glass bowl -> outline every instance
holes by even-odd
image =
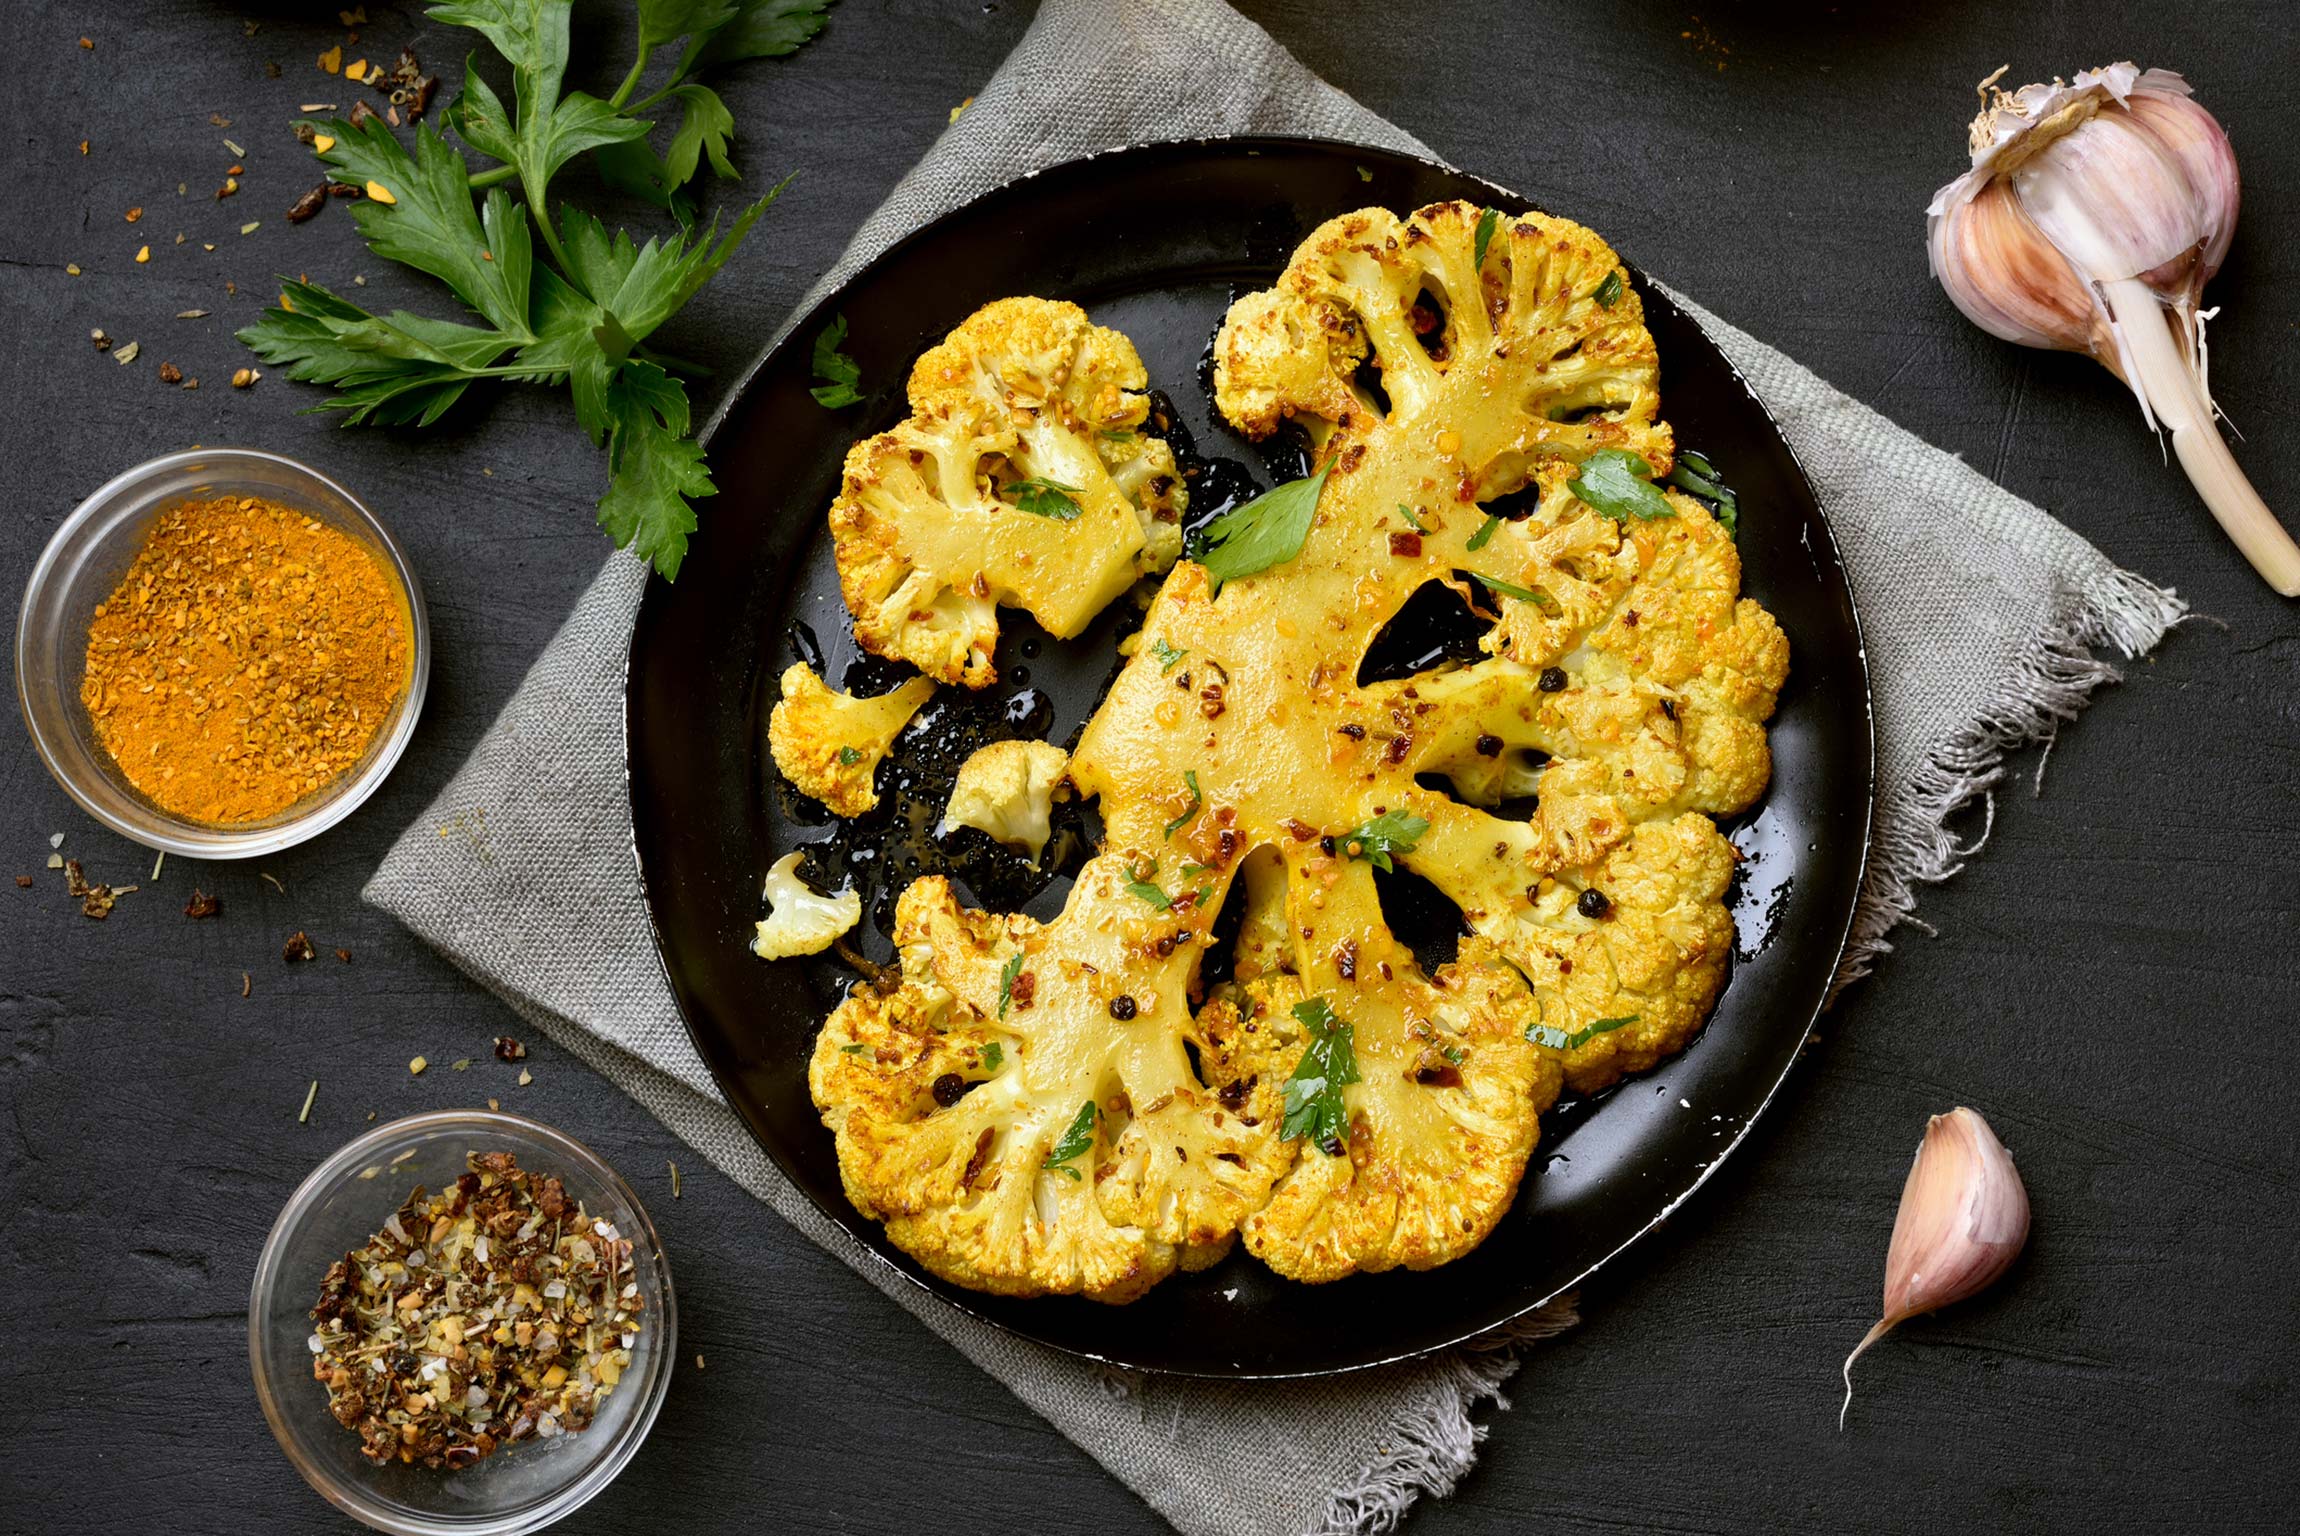
[[[333,1505],[377,1530],[408,1536],[508,1536],[538,1530],[580,1507],[606,1487],[635,1454],[656,1419],[674,1370],[677,1319],[671,1279],[658,1236],[634,1192],[598,1155],[565,1134],[513,1113],[434,1111],[376,1127],[344,1146],[304,1180],[276,1221],[256,1267],[250,1301],[250,1357],[257,1397],[281,1447],[304,1478]],[[450,1471],[368,1461],[356,1434],[331,1417],[325,1386],[313,1378],[310,1312],[330,1264],[368,1240],[418,1183],[434,1191],[454,1182],[470,1152],[513,1152],[522,1168],[560,1177],[568,1193],[630,1240],[643,1308],[631,1364],[585,1430],[511,1444],[468,1468]]]
[[[421,590],[405,553],[374,514],[341,485],[291,458],[250,449],[198,449],[157,458],[118,475],[83,501],[53,534],[27,582],[16,640],[16,682],[23,715],[41,760],[70,796],[97,821],[148,847],[203,858],[243,858],[268,854],[304,841],[348,816],[380,785],[407,745],[422,709],[430,662],[430,640]],[[81,699],[87,633],[96,606],[117,588],[158,514],[191,498],[233,494],[258,496],[286,505],[359,541],[377,556],[405,596],[410,622],[410,679],[389,721],[377,732],[360,761],[329,784],[265,821],[229,826],[198,824],[163,811],[129,784],[97,737]]]

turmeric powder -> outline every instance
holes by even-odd
[[[269,819],[351,770],[386,723],[410,683],[412,623],[406,595],[386,565],[360,540],[287,507],[252,497],[220,497],[164,510],[116,590],[97,608],[90,628],[81,698],[99,740],[133,787],[170,815],[210,825],[240,825]]]

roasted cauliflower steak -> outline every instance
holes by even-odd
[[[918,360],[908,382],[909,418],[850,450],[830,518],[841,585],[859,643],[876,654],[908,661],[936,680],[979,688],[993,682],[998,606],[1024,608],[1056,638],[1070,637],[1140,577],[1167,570],[1179,554],[1186,492],[1169,446],[1142,433],[1149,411],[1146,371],[1132,343],[1115,330],[1093,325],[1075,304],[1034,298],[1009,298],[986,305]]]
[[[843,818],[865,815],[878,804],[875,774],[894,742],[936,689],[933,680],[913,676],[886,694],[859,698],[833,689],[803,661],[786,669],[780,680],[781,696],[769,715],[769,747],[777,767],[792,784]]]
[[[1512,1203],[1548,1107],[1566,1086],[1589,1092],[1682,1048],[1715,1002],[1733,943],[1725,896],[1736,855],[1711,819],[1752,804],[1770,776],[1764,725],[1787,671],[1786,639],[1740,588],[1735,544],[1697,500],[1668,492],[1667,515],[1615,518],[1572,488],[1590,455],[1624,449],[1666,477],[1673,451],[1640,302],[1603,240],[1540,214],[1494,221],[1480,241],[1481,209],[1442,203],[1402,219],[1377,208],[1330,220],[1300,247],[1274,287],[1235,302],[1214,345],[1217,406],[1243,432],[1306,431],[1325,476],[1300,553],[1219,586],[1196,561],[1178,563],[1152,601],[1137,644],[1076,743],[1067,771],[1080,796],[1097,798],[1106,836],[1051,921],[966,910],[939,876],[916,881],[898,902],[899,981],[858,988],[825,1024],[809,1073],[852,1200],[932,1272],[983,1290],[1130,1300],[1168,1273],[1213,1262],[1236,1240],[1279,1273],[1307,1281],[1450,1261],[1482,1242]],[[1361,684],[1368,647],[1416,592],[1435,582],[1493,619],[1478,660]],[[1466,932],[1453,959],[1426,972],[1385,920],[1377,872],[1396,866],[1431,882],[1460,908]],[[1218,912],[1240,903],[1232,978],[1204,991],[1200,971]]]

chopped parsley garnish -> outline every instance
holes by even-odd
[[[987,1073],[997,1073],[1003,1065],[1003,1049],[999,1042],[991,1041],[983,1044],[979,1053],[980,1069]]]
[[[1310,1034],[1310,1042],[1283,1088],[1282,1140],[1308,1139],[1330,1155],[1340,1155],[1347,1148],[1347,1117],[1342,1088],[1361,1080],[1355,1058],[1352,1025],[1336,1016],[1323,1000],[1314,998],[1294,1006],[1292,1013]]]
[[[1598,1036],[1638,1022],[1640,1014],[1614,1018],[1602,1019],[1571,1033],[1540,1023],[1531,1024],[1526,1031],[1526,1038],[1544,1047],[1570,1052]]]
[[[1472,571],[1468,573],[1476,580],[1496,593],[1519,600],[1540,604],[1540,595],[1533,590],[1500,580],[1479,572]]]
[[[1392,854],[1411,853],[1430,825],[1428,819],[1392,809],[1372,818],[1346,836],[1342,844],[1349,857],[1364,859],[1381,872],[1393,871]]]
[[[1082,509],[1075,499],[1079,488],[1041,477],[1033,476],[1014,483],[1009,489],[1014,496],[1017,509],[1032,515],[1067,521],[1081,517]]]
[[[1404,503],[1399,503],[1397,509],[1399,514],[1415,531],[1427,532],[1426,527],[1417,516],[1411,507]]]
[[[865,1043],[857,1042],[839,1047],[840,1052],[844,1054],[856,1054],[866,1049]]]
[[[1624,294],[1624,283],[1621,270],[1617,267],[1607,274],[1591,295],[1600,306],[1612,308]]]
[[[1152,654],[1161,664],[1160,669],[1162,674],[1168,673],[1189,654],[1187,649],[1176,648],[1161,638],[1153,641],[1150,648]]]
[[[1002,969],[999,993],[998,1016],[1001,1020],[1007,1016],[1012,1000],[1013,987],[1023,968],[1025,956],[1019,949],[1008,960]]]
[[[1667,483],[1713,504],[1715,518],[1730,538],[1737,539],[1737,495],[1732,489],[1724,485],[1716,470],[1704,456],[1690,451],[1681,451]]]
[[[1179,829],[1199,813],[1203,806],[1203,798],[1194,770],[1186,770],[1182,776],[1191,796],[1190,804],[1183,813],[1165,825],[1164,835],[1169,838]]]
[[[809,391],[819,404],[831,410],[857,404],[863,397],[859,391],[860,369],[854,360],[839,350],[848,333],[848,323],[841,313],[815,337],[811,360],[813,375],[824,382]]]
[[[1501,216],[1497,209],[1485,208],[1475,229],[1473,252],[1473,265],[1482,268],[1492,239]]]
[[[1566,487],[1578,498],[1603,515],[1619,520],[1630,518],[1646,520],[1675,516],[1662,492],[1652,484],[1652,467],[1638,454],[1622,449],[1601,449],[1589,454]]]
[[[1449,1063],[1457,1066],[1466,1059],[1466,1052],[1462,1047],[1449,1045],[1442,1050],[1441,1054]]]
[[[1216,595],[1225,583],[1255,574],[1295,558],[1302,549],[1315,516],[1318,500],[1332,467],[1331,461],[1314,476],[1281,485],[1242,505],[1218,515],[1203,531],[1201,552],[1195,557],[1212,578]]]
[[[1484,522],[1467,542],[1466,549],[1471,552],[1482,550],[1490,540],[1503,521],[1501,517],[1489,514]]]
[[[1131,429],[1117,429],[1105,428],[1099,430],[1097,435],[1105,441],[1118,442],[1124,442],[1131,441],[1135,434]]]
[[[1076,1116],[1056,1142],[1041,1168],[1061,1173],[1079,1182],[1081,1176],[1075,1168],[1067,1166],[1071,1161],[1090,1150],[1094,1141],[1094,1129],[1097,1117],[1097,1106],[1090,1098],[1082,1104]]]
[[[862,753],[857,749],[850,746],[845,746],[838,749],[837,760],[842,766],[852,766],[861,761]]]
[[[1159,887],[1142,878],[1129,879],[1124,888],[1130,894],[1160,910],[1169,910],[1173,900]]]

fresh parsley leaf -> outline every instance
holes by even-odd
[[[859,364],[840,350],[848,332],[848,326],[843,314],[839,314],[814,338],[811,361],[813,376],[826,382],[811,388],[812,397],[825,408],[838,409],[858,403],[863,397],[857,388],[860,378]]]
[[[1473,253],[1473,265],[1481,269],[1484,264],[1489,246],[1501,217],[1498,209],[1486,208],[1482,213],[1475,230]]]
[[[1617,304],[1624,292],[1624,282],[1621,270],[1617,267],[1608,273],[1591,295],[1600,306],[1610,308]]]
[[[1599,1020],[1571,1033],[1539,1022],[1529,1025],[1525,1033],[1527,1039],[1547,1048],[1565,1051],[1575,1050],[1598,1036],[1638,1022],[1640,1014]]]
[[[1715,469],[1704,456],[1688,451],[1681,451],[1667,483],[1698,497],[1712,504],[1715,518],[1730,538],[1737,539],[1737,494],[1724,484]]]
[[[619,548],[626,547],[669,579],[675,579],[697,521],[690,501],[717,493],[704,461],[704,449],[687,437],[690,421],[684,388],[659,367],[633,359],[623,364],[606,394],[610,487],[598,504],[598,520]]]
[[[1407,504],[1400,502],[1397,509],[1400,515],[1413,530],[1427,532],[1426,527]]]
[[[996,1041],[984,1042],[980,1049],[979,1056],[980,1069],[986,1073],[996,1073],[1001,1069],[1003,1062],[1003,1049],[1000,1043]]]
[[[1098,1112],[1095,1103],[1090,1098],[1082,1104],[1077,1114],[1056,1142],[1041,1167],[1046,1170],[1060,1172],[1077,1181],[1082,1177],[1076,1169],[1067,1165],[1073,1160],[1090,1150],[1094,1143],[1094,1130]]]
[[[568,161],[586,150],[643,137],[652,123],[623,115],[616,105],[579,91],[561,94],[569,50],[569,22],[573,0],[448,0],[427,9],[430,18],[479,30],[513,68],[514,108],[508,114],[474,68],[467,67],[464,93],[447,115],[451,124],[476,150],[515,167],[529,205],[542,209],[550,180]]]
[[[1188,650],[1173,647],[1162,638],[1152,641],[1151,653],[1161,662],[1161,674],[1170,674],[1174,667],[1188,655]]]
[[[1292,559],[1300,553],[1313,523],[1320,494],[1333,465],[1330,460],[1315,476],[1286,483],[1216,517],[1202,532],[1203,549],[1196,557],[1212,578],[1216,595],[1225,583],[1256,574]]]
[[[852,766],[861,761],[862,754],[859,750],[851,746],[842,746],[837,753],[837,761],[844,766]]]
[[[1478,530],[1472,534],[1465,547],[1469,552],[1476,552],[1484,548],[1503,521],[1499,516],[1489,514]]]
[[[1191,797],[1189,806],[1177,817],[1165,826],[1164,835],[1169,838],[1179,829],[1199,813],[1203,806],[1203,799],[1195,770],[1185,770],[1183,777]]]
[[[857,1054],[866,1049],[866,1045],[860,1041],[839,1047],[841,1054]]]
[[[1343,1087],[1361,1081],[1354,1054],[1353,1026],[1335,1015],[1323,1000],[1314,998],[1294,1006],[1292,1013],[1310,1034],[1309,1044],[1283,1087],[1282,1141],[1306,1138],[1330,1155],[1340,1155],[1347,1145],[1348,1127]]]
[[[1349,858],[1363,858],[1383,873],[1393,871],[1392,854],[1411,852],[1430,825],[1427,819],[1403,811],[1389,810],[1365,822],[1343,839],[1343,847]]]
[[[1650,520],[1676,515],[1663,494],[1651,483],[1652,468],[1641,456],[1628,450],[1609,448],[1592,451],[1566,486],[1574,495],[1600,513],[1618,521],[1628,518]]]
[[[1484,586],[1501,595],[1522,601],[1540,604],[1541,594],[1529,589],[1472,570],[1469,575]]]
[[[1077,520],[1082,514],[1082,508],[1075,499],[1080,489],[1042,477],[1033,476],[1016,482],[1009,489],[1014,495],[1017,509],[1029,514],[1064,521]]]
[[[694,178],[701,160],[706,157],[715,174],[724,179],[738,179],[738,174],[727,153],[735,125],[732,113],[715,91],[696,83],[677,86],[671,96],[685,106],[681,121],[663,157],[664,174],[673,188]]]
[[[732,19],[692,41],[678,65],[673,78],[683,79],[701,70],[756,58],[779,57],[792,53],[822,30],[832,0],[736,0]]]
[[[1023,968],[1025,956],[1019,949],[1006,962],[1002,969],[999,993],[998,1017],[1003,1020],[1007,1016],[1012,1000],[1012,989]]]

